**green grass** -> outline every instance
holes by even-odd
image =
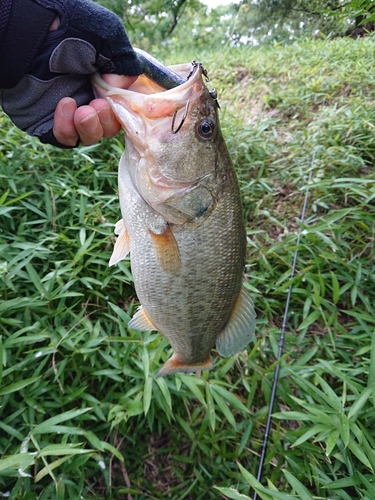
[[[155,380],[156,369],[171,355],[168,343],[158,333],[128,331],[126,325],[137,303],[128,260],[110,269],[107,264],[114,244],[113,225],[120,218],[117,194],[117,164],[124,144],[121,135],[92,147],[63,151],[42,145],[15,129],[4,115],[0,118],[0,348],[2,363],[0,367],[0,490],[12,499],[120,499],[124,498],[190,500],[251,497],[255,487],[261,499],[375,499],[375,288],[374,278],[375,184],[373,168],[375,156],[375,79],[373,75],[375,39],[310,41],[266,49],[225,49],[218,54],[154,53],[166,62],[202,59],[220,96],[222,128],[238,171],[248,232],[247,286],[254,299],[258,315],[257,344],[228,360],[215,356],[215,369],[202,375],[181,375]],[[261,486],[255,479],[268,410],[278,344],[288,288],[293,287],[273,423]],[[302,231],[295,278],[289,279],[299,227]],[[299,221],[306,189],[309,187],[307,218],[302,226]]]

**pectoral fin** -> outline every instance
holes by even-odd
[[[218,336],[216,340],[216,347],[220,355],[225,357],[230,356],[244,349],[248,343],[254,339],[255,323],[256,315],[253,302],[246,290],[243,287],[233,310],[231,318],[225,327]]]
[[[112,255],[109,262],[109,266],[115,265],[126,257],[130,250],[130,242],[128,232],[122,219],[116,223],[114,233],[119,236],[116,241]]]
[[[150,319],[142,306],[141,305],[131,320],[129,321],[128,326],[130,329],[146,331],[153,330],[157,330]]]
[[[161,368],[157,373],[156,378],[181,372],[182,373],[190,373],[195,372],[199,370],[207,370],[213,367],[212,361],[210,356],[206,361],[200,363],[194,364],[189,364],[182,362],[178,361],[176,354],[173,354],[171,358],[167,360],[167,361]]]
[[[162,231],[158,232],[154,232],[154,230],[150,229],[150,234],[158,262],[164,271],[168,273],[176,274],[181,267],[181,262],[179,250],[177,242],[169,224],[166,224]]]

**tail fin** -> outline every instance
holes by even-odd
[[[173,374],[181,372],[182,373],[190,373],[195,372],[199,370],[208,370],[214,367],[210,356],[206,361],[200,363],[194,364],[189,364],[178,361],[176,354],[173,354],[171,358],[164,364],[158,372],[156,377],[159,377]]]

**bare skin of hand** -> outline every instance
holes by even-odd
[[[97,142],[104,137],[110,138],[116,135],[119,131],[121,127],[114,115],[107,101],[103,99],[95,99],[88,105],[77,107],[75,100],[69,97],[64,97],[57,105],[54,116],[54,125],[53,130],[55,138],[62,144],[74,147],[79,139],[82,145],[91,145]],[[105,74],[101,77],[110,85],[125,89],[130,87],[137,77],[111,74]],[[58,29],[60,24],[60,20],[57,16],[50,27],[50,31],[54,31]]]
[[[106,100],[102,99],[95,99],[88,105],[77,107],[75,100],[69,97],[64,97],[57,105],[54,116],[54,126],[53,130],[55,137],[61,144],[74,147],[79,139],[82,145],[91,145],[97,142],[104,137],[113,137],[118,133],[121,127],[114,115],[110,106]],[[110,85],[126,89],[138,78],[135,76],[129,76],[110,74],[105,74],[101,77]]]

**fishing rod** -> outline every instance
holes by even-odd
[[[272,423],[272,419],[273,409],[276,398],[277,386],[279,378],[281,360],[285,338],[285,333],[288,319],[292,289],[292,283],[289,287],[286,302],[278,347],[277,360],[277,364],[274,373],[269,410],[268,413],[264,438],[262,445],[259,466],[257,476],[257,480],[261,482],[266,455],[269,436]],[[301,224],[304,223],[306,212],[312,175],[313,168],[315,161],[316,152],[314,149],[313,153],[307,187],[300,219]],[[290,277],[291,281],[295,276],[298,254],[298,248],[302,232],[301,226],[297,234],[297,244],[293,260]],[[257,500],[258,496],[257,492],[255,490],[254,493],[253,500]]]

